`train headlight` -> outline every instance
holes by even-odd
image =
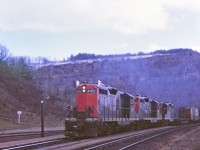
[[[82,88],[84,93],[85,91],[86,93],[86,87],[84,86]]]

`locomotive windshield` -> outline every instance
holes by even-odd
[[[90,93],[96,93],[96,89],[88,89],[87,92]]]

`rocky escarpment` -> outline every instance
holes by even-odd
[[[54,64],[43,67],[37,69],[35,76],[35,78],[37,85],[42,87],[47,93],[58,96],[63,100],[63,103],[73,103],[75,98],[74,94],[75,92],[75,80],[91,82],[95,84],[99,78],[104,84],[116,87],[119,90],[127,92],[133,94],[133,95],[138,94],[144,95],[156,100],[168,101],[174,103],[178,105],[184,105],[195,106],[200,105],[199,96],[200,98],[199,86],[200,88],[200,54],[196,52],[192,51],[181,51],[177,53],[171,53],[159,55],[154,55],[136,56],[106,59],[88,61],[76,62],[69,62],[61,64]]]

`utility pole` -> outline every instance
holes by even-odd
[[[41,101],[41,137],[44,137],[44,123],[43,110],[43,102],[45,101]]]

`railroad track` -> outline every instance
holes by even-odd
[[[129,146],[132,147],[149,139],[161,135],[159,134],[164,134],[166,132],[170,132],[175,130],[177,130],[173,128],[171,129],[161,129],[145,131],[140,133],[135,134],[127,136],[117,139],[103,143],[96,145],[83,148],[86,150],[91,150],[102,149],[107,150],[105,149],[113,150],[111,149],[115,150],[117,149],[124,150],[129,148]]]
[[[0,143],[5,142],[19,140],[21,140],[29,138],[34,138],[39,137],[41,136],[41,132],[39,131],[36,131],[32,132],[22,132],[10,133],[0,134]],[[45,136],[49,136],[59,134],[64,134],[64,130],[57,130],[53,131],[45,131],[44,134]]]
[[[1,147],[1,149],[6,150],[14,150],[21,149],[19,150],[28,149],[44,149],[42,148],[51,149],[72,149],[76,148],[74,149],[80,148],[81,150],[83,146],[79,144],[84,143],[82,144],[91,143],[94,139],[94,143],[99,143],[99,141],[105,142],[112,139],[109,138],[114,136],[112,134],[111,136],[101,137],[93,139],[85,139],[79,140],[81,139],[75,140],[71,140],[68,138],[63,136],[62,138],[55,138],[48,140],[44,139],[44,140],[38,142],[34,142],[34,139],[28,141],[30,142],[21,143],[16,141],[16,142],[13,146],[9,146]],[[150,132],[148,131],[140,131],[143,132]],[[125,135],[128,133],[122,133]],[[118,135],[114,135],[115,137]],[[42,139],[44,138],[39,138]],[[132,133],[134,133],[133,131]]]
[[[85,149],[86,150],[102,149],[117,150],[124,150],[133,149],[138,145],[143,144],[148,141],[160,136],[174,132],[180,130],[184,130],[191,127],[192,128],[197,125],[185,125],[183,126],[179,126],[171,127],[173,126],[168,127],[156,128],[143,130],[130,132],[128,133],[124,133],[113,135],[91,139],[83,139],[81,140],[79,139],[75,141],[65,137],[63,134],[62,138],[55,138],[50,140],[46,140],[38,142],[34,142],[18,145],[14,147],[5,147],[2,149],[6,150],[19,149],[21,150],[26,149],[39,149],[45,150],[43,149],[48,149],[55,150],[53,149],[59,150],[72,149],[81,150]]]
[[[200,125],[189,125],[191,126],[185,125],[185,126],[173,127],[175,128],[167,129],[160,129],[156,131],[154,130],[136,134],[122,138],[107,142],[100,144],[95,145],[86,147],[83,148],[86,150],[94,150],[98,149],[111,150],[134,150],[135,147],[141,144],[143,144],[148,141],[153,139],[156,138],[163,136],[170,133],[195,127]]]
[[[34,149],[47,146],[54,145],[65,142],[66,140],[66,138],[58,138],[56,139],[48,140],[36,142],[32,142],[24,144],[18,144],[11,146],[9,146],[1,148],[3,150],[21,150]]]
[[[0,138],[5,137],[16,136],[31,135],[39,134],[42,132],[40,131],[35,131],[31,132],[22,132],[10,133],[6,133],[0,134]],[[53,130],[55,131],[51,130],[53,131],[44,131],[45,134],[60,133],[64,133],[64,130]]]
[[[107,136],[100,137],[96,138],[89,139],[85,139],[74,141],[68,141],[64,143],[58,144],[60,145],[55,145],[46,147],[46,150],[48,149],[55,150],[64,150],[69,149],[67,150],[74,149],[78,150],[89,149],[105,149],[108,147],[109,150],[110,150],[110,143],[113,143],[114,145],[117,144],[112,142],[114,141],[118,142],[122,140],[122,141],[127,139],[129,136],[129,138],[134,135],[134,136],[138,137],[144,134],[144,135],[151,132],[156,132],[157,130],[161,130],[161,129],[146,129],[147,130],[134,131],[127,133],[123,133]],[[167,130],[168,130],[174,127],[161,127],[164,128]],[[42,147],[41,150],[44,150]]]

